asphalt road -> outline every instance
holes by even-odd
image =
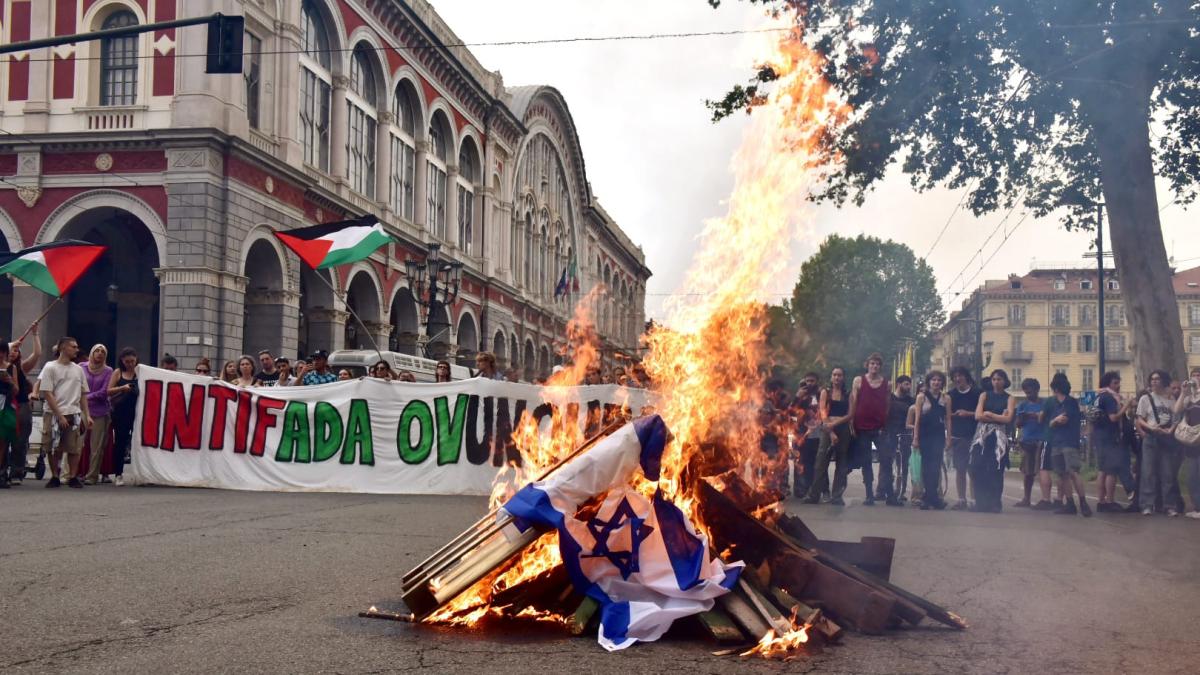
[[[475,633],[356,618],[367,606],[395,607],[402,573],[479,516],[485,501],[477,498],[248,493],[196,489],[91,487],[83,490],[44,490],[39,481],[0,494],[0,672],[389,672],[398,671],[520,673],[708,672],[999,673],[1015,672],[1194,673],[1200,660],[1200,521],[1105,514],[1089,520],[1013,510],[997,515],[860,506],[855,499],[845,508],[791,505],[821,537],[854,539],[868,534],[897,538],[894,581],[967,617],[973,628],[961,633],[931,625],[878,636],[848,635],[844,645],[788,664],[710,655],[714,645],[681,636],[608,655],[591,638],[573,638],[529,628]]]

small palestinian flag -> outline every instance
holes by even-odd
[[[13,253],[0,253],[0,274],[9,274],[52,296],[59,297],[66,294],[107,248],[78,240],[64,240],[36,246]]]
[[[275,236],[313,269],[322,269],[355,262],[366,258],[381,246],[393,241],[376,218],[369,215],[359,219],[327,223],[283,232],[274,231]]]

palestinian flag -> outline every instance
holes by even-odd
[[[36,246],[13,253],[0,253],[0,274],[9,274],[52,296],[59,297],[66,294],[70,289],[107,248],[79,240],[64,240]]]
[[[312,268],[319,269],[352,263],[366,258],[381,246],[393,241],[376,218],[369,215],[359,219],[327,223],[283,232],[274,231],[275,236]]]

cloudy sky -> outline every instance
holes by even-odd
[[[647,289],[647,316],[661,318],[663,299],[678,290],[696,247],[695,238],[704,220],[724,214],[722,202],[733,189],[729,163],[747,125],[741,115],[713,126],[704,103],[747,77],[757,35],[734,35],[651,40],[523,46],[474,47],[473,51],[486,68],[501,71],[507,85],[550,84],[563,92],[577,125],[594,194],[644,252],[653,274]],[[950,218],[946,233],[929,256],[948,307],[957,307],[965,296],[957,295],[989,278],[1002,278],[1010,272],[1025,273],[1035,261],[1081,261],[1092,235],[1063,231],[1052,218],[1039,222],[1017,210],[993,239],[984,243],[1005,213],[977,219],[961,211],[951,219],[962,193],[944,190],[916,194],[898,171],[882,183],[862,207],[817,207],[790,252],[793,273],[779,279],[773,290],[781,297],[789,295],[800,265],[826,235],[864,233],[904,242],[921,257],[929,252],[939,232]],[[476,42],[756,29],[765,23],[760,11],[746,3],[728,0],[716,11],[703,0],[509,0],[483,3],[476,0],[433,0],[436,9],[464,42]],[[1162,213],[1166,246],[1181,267],[1200,265],[1200,237],[1183,234],[1197,231],[1196,210],[1170,205]],[[1171,195],[1160,189],[1159,204],[1171,203]]]

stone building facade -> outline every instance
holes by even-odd
[[[430,348],[465,359],[486,348],[530,378],[555,364],[567,321],[584,301],[598,326],[608,355],[634,350],[643,326],[647,269],[643,253],[593,198],[576,129],[563,96],[551,86],[506,87],[499,73],[484,69],[425,0],[0,0],[0,38],[9,42],[222,12],[246,16],[246,71],[241,75],[205,75],[206,28],[199,26],[43,49],[6,57],[0,68],[0,244],[14,250],[67,237],[107,244],[109,252],[47,317],[43,337],[72,333],[83,344],[133,345],[147,361],[169,351],[187,368],[203,355],[217,361],[263,348],[285,354],[371,344],[347,311],[353,308],[379,346],[413,354]],[[361,263],[317,276],[273,238],[271,232],[364,215],[375,214],[397,241]],[[406,260],[424,260],[429,242],[439,243],[444,258],[464,263],[460,298],[440,316],[428,317],[404,272]],[[19,332],[47,308],[49,299],[22,283],[0,282],[0,333]],[[570,293],[555,293],[565,274]],[[427,325],[449,327],[430,336]]]
[[[983,362],[986,371],[1003,367],[1016,387],[1026,377],[1038,378],[1045,392],[1054,373],[1065,372],[1077,391],[1096,391],[1100,381],[1099,354],[1105,348],[1105,370],[1119,372],[1127,392],[1146,387],[1144,380],[1135,383],[1133,352],[1136,348],[1126,320],[1125,307],[1119,278],[1111,270],[1105,273],[1105,346],[1099,345],[1099,274],[1094,267],[1059,265],[1037,267],[1025,275],[1012,275],[1006,279],[988,280],[964,302],[960,311],[952,313],[947,323],[936,332],[932,363],[935,368],[943,369]],[[1200,267],[1175,272],[1173,280],[1189,367],[1200,367]],[[983,350],[981,362],[975,358],[979,344]],[[982,335],[977,339],[975,331],[982,325]]]

